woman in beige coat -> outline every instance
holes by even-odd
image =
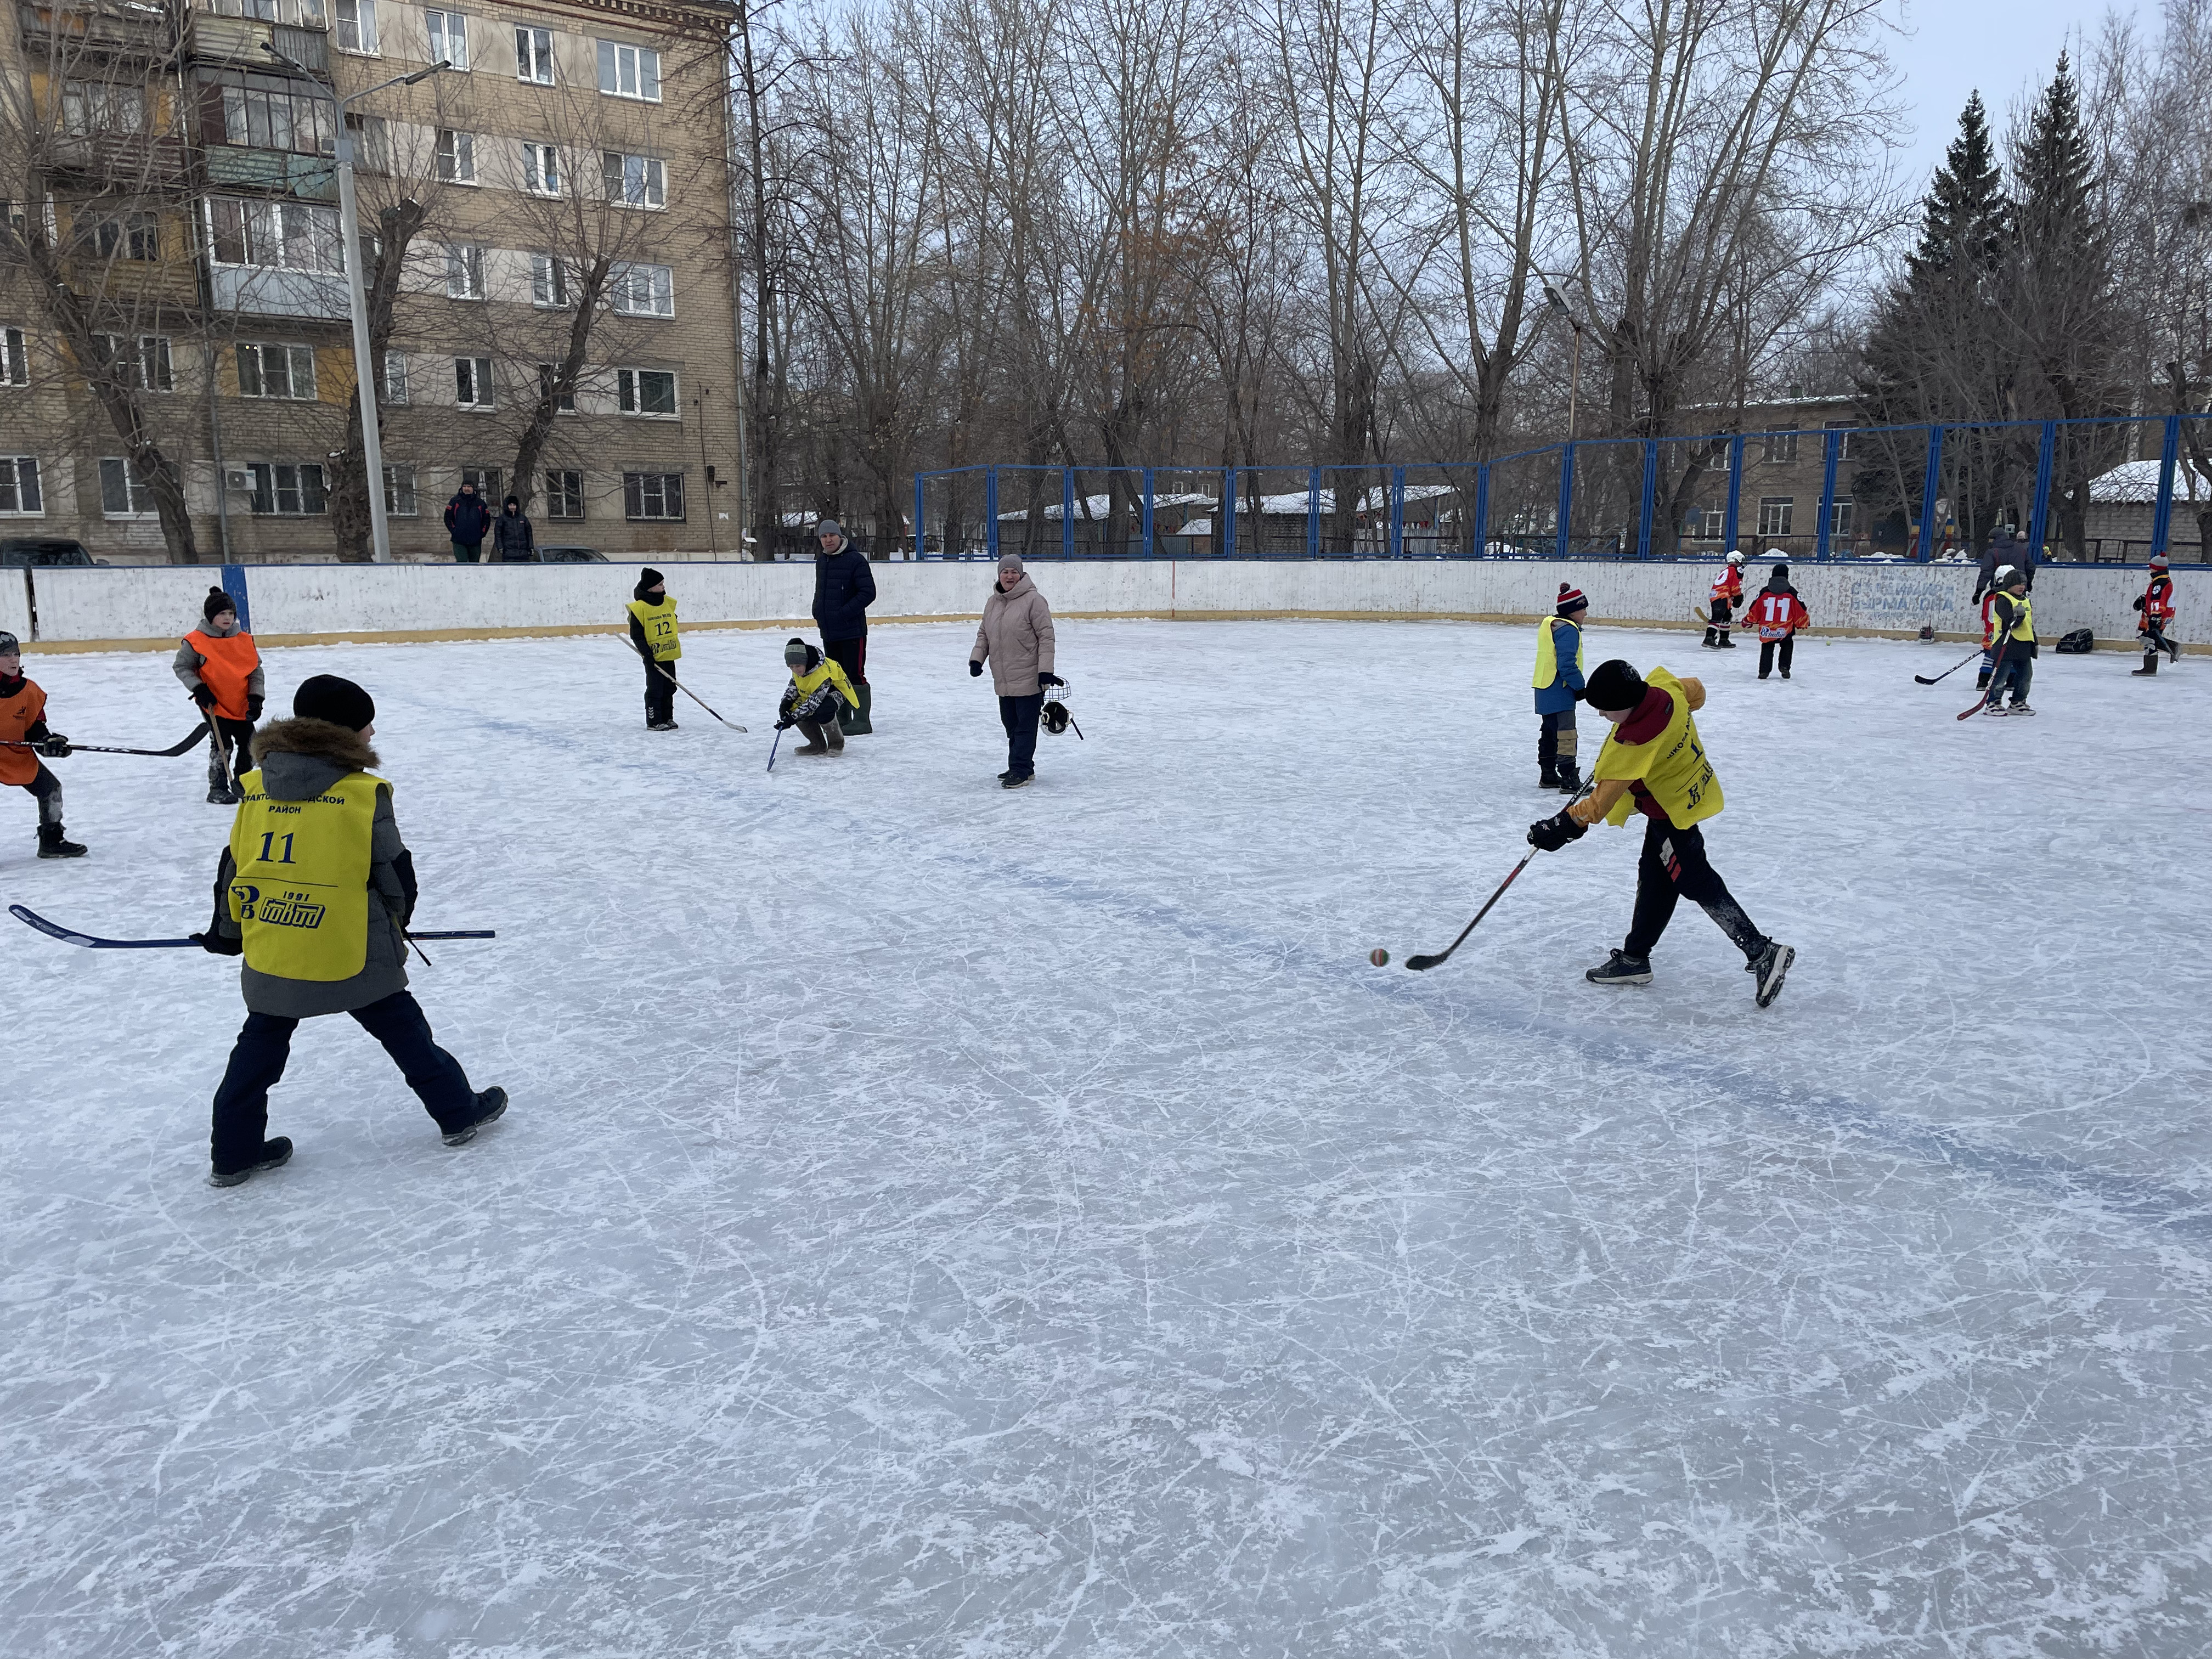
[[[1000,559],[998,579],[987,600],[969,664],[971,676],[981,676],[985,661],[990,662],[1002,720],[1009,741],[1009,767],[999,775],[1002,787],[1010,789],[1028,786],[1034,775],[1034,757],[1045,687],[1063,684],[1054,672],[1055,641],[1049,606],[1025,574],[1020,556],[1008,553]]]

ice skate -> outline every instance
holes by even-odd
[[[460,1146],[473,1139],[481,1129],[498,1120],[507,1109],[508,1098],[504,1088],[494,1087],[475,1096],[476,1114],[470,1121],[458,1127],[444,1131],[441,1139],[447,1146]]]
[[[1648,959],[1632,957],[1617,949],[1610,951],[1607,963],[1586,971],[1585,977],[1589,983],[1611,986],[1640,986],[1650,983],[1653,976]]]
[[[1771,1005],[1779,994],[1796,954],[1794,949],[1769,939],[1759,951],[1746,963],[1747,970],[1754,975],[1756,1006],[1763,1009]]]
[[[241,798],[222,783],[210,783],[206,799],[209,803],[224,805],[236,805]]]
[[[293,1152],[293,1144],[288,1137],[278,1136],[264,1141],[258,1161],[229,1171],[211,1168],[207,1178],[209,1186],[219,1188],[232,1188],[244,1183],[258,1172],[276,1169],[288,1163]]]

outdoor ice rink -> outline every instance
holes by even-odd
[[[449,1151],[378,1048],[343,1018],[304,1026],[270,1127],[299,1143],[292,1165],[232,1192],[205,1188],[207,1102],[242,1015],[234,965],[193,952],[88,952],[8,929],[0,1650],[9,1659],[471,1659],[1595,1656],[2200,1656],[2212,1647],[2212,1211],[2205,1115],[2212,1089],[2212,660],[2135,682],[2132,654],[2039,660],[2033,720],[1956,722],[1972,675],[1917,687],[1964,647],[1804,641],[1793,683],[1755,681],[1756,652],[1609,628],[1595,591],[1589,652],[1701,675],[1727,811],[1707,828],[1712,858],[1758,923],[1800,951],[1782,1000],[1760,1013],[1736,952],[1685,905],[1642,991],[1583,983],[1627,926],[1637,836],[1607,830],[1535,862],[1456,958],[1428,975],[1364,959],[1443,948],[1561,801],[1535,791],[1529,629],[1438,623],[1061,623],[1059,657],[1085,736],[1041,739],[1038,785],[1011,794],[990,684],[964,672],[972,627],[883,626],[871,641],[878,730],[836,760],[766,760],[783,634],[687,635],[686,676],[746,737],[678,702],[679,733],[642,732],[637,668],[615,637],[272,651],[271,713],[313,672],[361,679],[422,884],[422,927],[497,927],[497,943],[437,946],[413,984],[443,1043],[514,1105],[476,1145]],[[206,804],[200,754],[58,761],[82,861],[37,863],[29,797],[5,792],[0,894],[89,933],[173,936],[203,926],[228,811]],[[191,723],[163,655],[33,656],[55,728],[84,742],[165,744]]]

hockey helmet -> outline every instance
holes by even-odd
[[[1047,733],[1056,736],[1064,733],[1070,725],[1072,717],[1065,703],[1059,699],[1065,688],[1055,688],[1055,695],[1043,704],[1040,714],[1041,725]]]
[[[1745,556],[1741,550],[1730,550],[1726,556],[1727,562],[1733,564],[1742,564],[1745,560]]]

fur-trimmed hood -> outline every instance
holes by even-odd
[[[262,769],[264,793],[273,799],[295,800],[313,798],[349,773],[374,769],[380,762],[362,733],[330,721],[297,717],[271,722],[256,734],[252,745],[252,756]]]

